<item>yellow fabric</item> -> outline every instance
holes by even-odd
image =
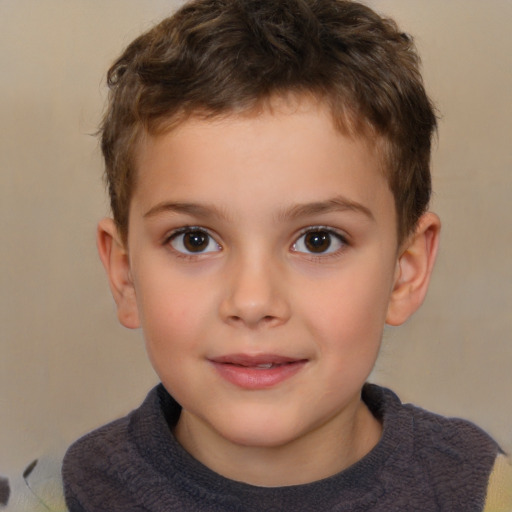
[[[499,455],[496,460],[493,470],[490,476],[487,495],[485,505],[484,512],[512,512],[512,465],[510,460],[503,455]]]

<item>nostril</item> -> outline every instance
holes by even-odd
[[[268,315],[262,316],[256,319],[252,319],[245,317],[242,315],[230,315],[227,320],[234,325],[241,325],[241,324],[252,327],[263,326],[269,326],[273,324],[277,319],[274,315]]]
[[[218,312],[223,321],[236,326],[245,326],[251,328],[264,327],[270,327],[286,321],[289,314],[289,306],[284,296],[272,287],[268,279],[264,280],[260,277],[254,277],[240,276],[236,280],[233,276],[233,282],[226,288],[226,296],[221,299]]]

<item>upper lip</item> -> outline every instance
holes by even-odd
[[[260,354],[256,355],[240,354],[230,354],[211,358],[210,361],[221,364],[230,364],[249,367],[267,364],[281,364],[292,363],[307,360],[304,358],[291,357],[273,354]]]

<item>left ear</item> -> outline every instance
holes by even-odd
[[[403,324],[421,305],[426,295],[439,244],[439,237],[441,225],[439,217],[433,213],[427,211],[419,220],[414,232],[401,247],[399,257],[397,261],[396,275],[393,289],[391,295],[386,318],[386,323],[395,326]]]

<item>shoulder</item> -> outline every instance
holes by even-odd
[[[388,389],[373,385],[366,385],[363,391],[363,398],[374,414],[383,421],[385,428],[389,423],[393,430],[398,429],[410,436],[414,453],[429,459],[437,457],[455,463],[478,461],[483,461],[490,469],[496,457],[501,451],[496,442],[483,430],[469,421],[463,419],[446,417],[423,409],[411,404],[402,404],[397,395]]]
[[[63,468],[64,477],[68,477],[72,473],[84,472],[86,469],[107,472],[113,463],[119,462],[119,457],[126,457],[130,451],[136,450],[136,444],[138,439],[149,433],[156,422],[165,422],[162,412],[162,393],[161,386],[156,386],[149,393],[142,404],[127,415],[90,432],[73,443],[68,449],[64,457]]]
[[[106,489],[116,484],[117,476],[112,470],[119,467],[119,462],[128,458],[126,451],[130,451],[130,444],[128,431],[129,417],[125,417],[102,427],[84,436],[73,443],[68,449],[64,457],[62,468],[62,477],[67,506],[73,511],[81,511],[86,509],[81,505],[89,503],[99,504]]]
[[[139,481],[147,466],[155,456],[158,446],[151,452],[143,447],[151,445],[151,439],[158,435],[162,437],[170,433],[162,400],[169,400],[161,385],[151,390],[140,407],[124,417],[99,428],[79,439],[68,448],[63,460],[62,473],[65,494],[68,506],[73,511],[83,510],[83,504],[99,506],[110,497],[115,501],[118,497],[117,489],[130,489],[132,483]],[[137,510],[130,500],[129,492],[125,492],[126,509]]]
[[[441,510],[482,511],[491,474],[498,457],[502,452],[496,442],[484,431],[472,423],[462,419],[445,417],[425,410],[410,404],[402,404],[396,395],[388,389],[372,386],[365,394],[370,397],[369,407],[375,409],[382,419],[385,433],[395,441],[397,451],[401,453],[402,472],[414,473],[422,483],[422,493],[429,493]],[[368,404],[367,398],[363,395]]]
[[[69,447],[64,457],[63,464],[63,476],[69,478],[72,474],[76,477],[87,476],[82,473],[89,470],[101,471],[108,468],[111,459],[116,457],[117,453],[125,451],[128,438],[129,415],[103,426],[87,434],[76,441]]]
[[[476,425],[465,419],[445,417],[409,404],[402,406],[412,418],[417,452],[430,459],[434,453],[440,459],[457,464],[469,463],[478,465],[482,464],[490,468],[496,457],[500,452],[499,446],[488,434]]]

